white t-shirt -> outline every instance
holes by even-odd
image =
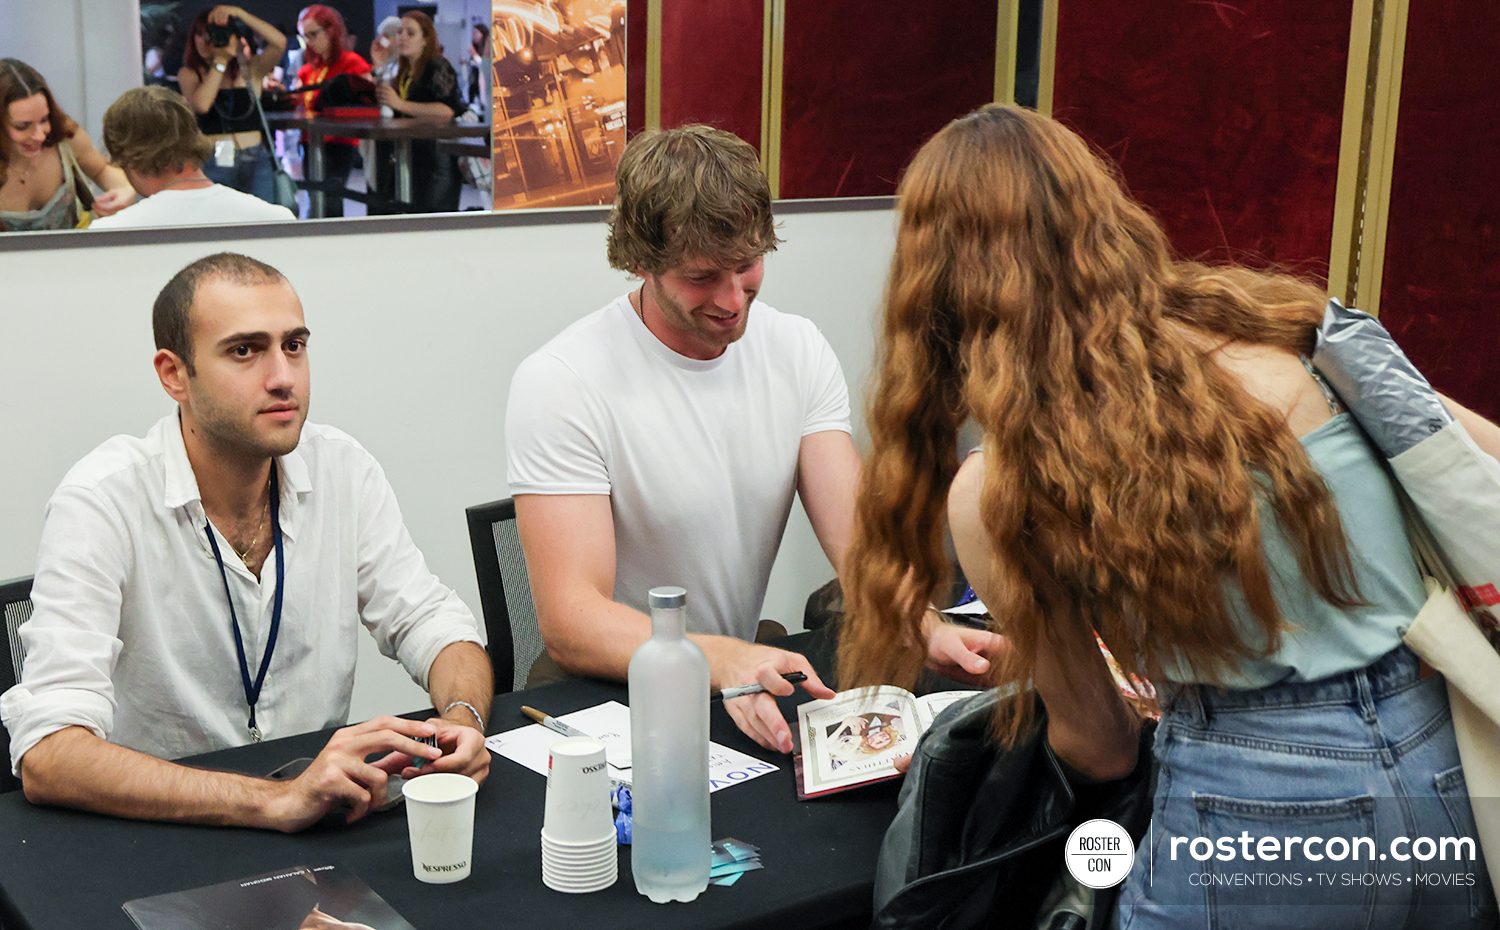
[[[93,219],[89,228],[95,230],[194,225],[204,225],[296,220],[296,216],[288,209],[223,185],[215,184],[209,187],[189,190],[165,189],[110,216]]]
[[[505,419],[510,494],[601,494],[611,496],[616,545],[615,601],[646,612],[648,590],[661,585],[680,585],[688,590],[688,630],[753,639],[771,570],[795,494],[798,454],[802,437],[825,430],[851,431],[847,386],[831,346],[810,320],[779,312],[758,302],[751,305],[745,334],[713,361],[687,359],[663,345],[642,323],[625,296],[573,324],[522,363],[513,377]]]
[[[248,709],[223,581],[206,533],[206,518],[175,410],[143,437],[118,436],[102,444],[71,469],[48,503],[32,594],[34,614],[20,629],[26,656],[21,682],[0,696],[0,717],[10,732],[13,767],[37,741],[74,724],[120,745],[167,759],[248,743]],[[430,572],[405,527],[393,492],[376,460],[355,440],[335,428],[306,423],[297,449],[279,458],[279,499],[286,579],[280,630],[256,708],[257,725],[268,739],[347,723],[361,624],[369,629],[383,654],[397,658],[422,688],[437,653],[453,641],[481,642],[476,619],[462,601]],[[253,680],[269,637],[277,572],[273,551],[257,579],[215,532]]]

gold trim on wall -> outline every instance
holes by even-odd
[[[661,78],[663,15],[662,4],[665,0],[647,0],[647,24],[645,40],[646,51],[644,96],[645,100],[644,128],[650,130],[661,129]]]
[[[1378,316],[1408,9],[1409,0],[1354,0],[1330,256],[1329,292],[1350,305]]]
[[[1015,102],[1019,2],[1015,0],[997,0],[997,26],[995,56],[994,102],[1010,104]]]
[[[1377,21],[1384,7],[1384,0],[1352,0],[1351,29],[1347,57],[1345,90],[1329,262],[1328,292],[1350,305],[1354,305],[1362,234],[1369,150],[1370,109],[1373,103],[1372,85],[1379,65]]]
[[[781,160],[782,118],[786,0],[764,0],[763,41],[763,71],[761,113],[761,163],[768,180],[772,197],[780,198],[779,171]]]
[[[1058,4],[1064,0],[1042,0],[1039,54],[1039,72],[1037,106],[1037,113],[1048,116],[1052,116],[1058,25]]]
[[[1355,305],[1375,316],[1379,313],[1398,120],[1409,0],[1385,0],[1384,25],[1380,46],[1379,77],[1375,85],[1374,104],[1372,108],[1371,151],[1364,210],[1364,232]]]

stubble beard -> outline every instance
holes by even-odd
[[[195,399],[193,410],[194,420],[205,439],[222,454],[246,461],[257,461],[286,455],[296,449],[308,414],[309,397],[290,398],[298,402],[298,420],[273,431],[259,430],[254,425],[259,413],[253,413],[249,422],[244,422],[232,413],[200,396]]]
[[[750,305],[748,301],[736,327],[726,335],[722,330],[704,323],[690,310],[672,298],[657,280],[653,280],[651,288],[653,297],[662,315],[674,329],[720,351],[744,336],[747,327]]]

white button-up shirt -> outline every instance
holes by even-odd
[[[0,697],[0,716],[10,733],[13,771],[26,751],[50,733],[76,724],[123,746],[168,759],[248,743],[248,711],[223,582],[205,531],[207,521],[175,411],[156,424],[145,438],[119,436],[104,443],[72,468],[48,504],[32,595],[34,614],[20,629],[26,655],[21,682]],[[430,572],[405,527],[393,492],[376,460],[351,437],[333,428],[307,423],[297,449],[279,459],[280,518],[286,577],[279,635],[256,708],[257,725],[268,739],[347,723],[355,669],[359,623],[369,629],[383,654],[398,659],[424,690],[430,665],[444,646],[461,641],[482,643],[475,618],[457,595]],[[253,681],[265,652],[276,584],[275,551],[266,560],[258,581],[215,527]]]

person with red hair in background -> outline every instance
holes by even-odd
[[[372,67],[363,57],[346,47],[347,32],[343,18],[337,10],[321,3],[304,8],[298,19],[298,30],[305,44],[303,62],[296,75],[296,86],[321,85],[341,74],[368,77]],[[324,142],[324,179],[345,188],[352,169],[358,142],[351,138],[329,137]],[[326,198],[324,216],[343,217],[343,195],[336,194]],[[320,90],[311,90],[302,94],[301,105],[309,110],[319,109]]]

